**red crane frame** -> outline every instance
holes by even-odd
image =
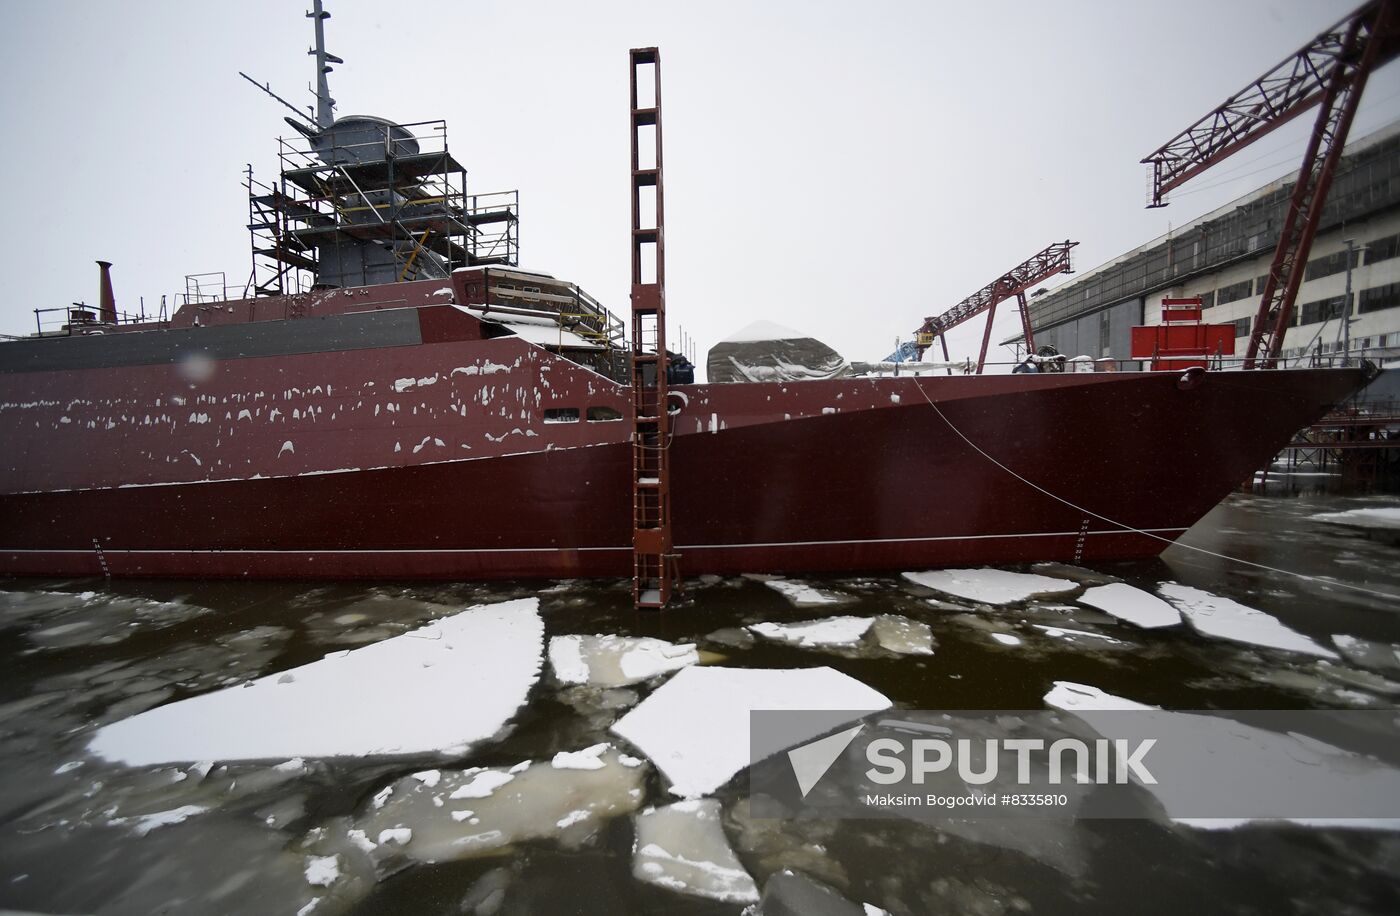
[[[937,336],[942,343],[945,360],[947,360],[946,332],[986,311],[988,315],[976,371],[981,374],[985,363],[996,306],[1001,302],[1014,296],[1018,301],[1027,348],[1034,351],[1034,339],[1025,295],[1026,291],[1058,273],[1072,273],[1071,250],[1080,243],[1068,240],[1050,245],[940,315],[926,318],[916,333],[916,344],[920,359]]]
[[[1245,368],[1275,368],[1330,185],[1369,74],[1400,54],[1400,0],[1371,0],[1142,160],[1152,168],[1152,207],[1164,206],[1166,193],[1295,118],[1316,104],[1320,105],[1265,284],[1246,354]]]

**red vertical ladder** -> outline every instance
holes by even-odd
[[[638,608],[662,608],[669,602],[677,571],[671,525],[669,464],[670,426],[666,408],[668,361],[665,334],[664,256],[660,58],[656,47],[630,50],[632,266],[631,305],[632,314],[633,498],[634,605]],[[652,133],[653,153],[646,161],[642,159],[645,133]],[[644,212],[645,189],[653,189],[654,213]],[[651,67],[648,86],[646,67]]]

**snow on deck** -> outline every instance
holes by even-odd
[[[1143,628],[1155,628],[1175,625],[1181,623],[1181,615],[1172,605],[1145,591],[1123,583],[1115,583],[1087,589],[1077,600],[1081,603],[1101,610],[1119,619]]]
[[[903,572],[903,577],[909,581],[954,596],[987,604],[1004,605],[1026,600],[1036,595],[1064,593],[1078,589],[1078,583],[1065,579],[1034,574],[1013,572],[995,569],[945,569],[921,572]]]
[[[612,726],[612,731],[640,749],[670,781],[673,795],[692,798],[712,792],[750,764],[750,713],[755,710],[805,710],[872,711],[890,708],[890,699],[849,676],[827,667],[803,669],[745,669],[714,667],[689,667],[678,673]],[[818,734],[791,736],[794,744]]]
[[[1339,659],[1337,653],[1285,626],[1272,616],[1229,599],[1178,583],[1167,583],[1159,586],[1160,593],[1173,602],[1200,634],[1247,644],[1303,653],[1330,659]]]
[[[104,758],[132,765],[189,761],[408,754],[442,750],[491,737],[514,715],[540,674],[544,630],[536,598],[473,607],[394,638],[243,684],[157,708],[102,728],[89,743],[90,750]]]

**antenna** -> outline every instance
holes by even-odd
[[[261,84],[245,73],[239,70],[239,75],[270,96],[288,108],[309,125],[314,127],[315,123],[309,116],[270,89],[270,84]],[[297,124],[293,123],[294,127],[301,129]]]
[[[305,15],[314,20],[315,47],[308,50],[308,54],[316,56],[317,80],[316,96],[317,100],[315,124],[319,129],[324,130],[330,127],[334,120],[335,100],[330,96],[327,74],[332,71],[331,63],[343,63],[342,59],[325,51],[324,21],[330,17],[330,13],[324,11],[322,0],[313,0],[313,9]]]

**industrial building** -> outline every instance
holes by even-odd
[[[1243,356],[1297,174],[1292,173],[1044,293],[1034,295],[1028,302],[1036,346],[1048,345],[1069,356],[1128,358],[1132,326],[1159,324],[1161,298],[1201,296],[1206,323],[1234,323],[1236,353]],[[1400,126],[1398,122],[1349,144],[1338,166],[1321,218],[1280,356],[1290,365],[1343,350],[1343,315],[1349,318],[1350,353],[1393,365],[1400,360],[1400,170]],[[1353,246],[1350,301],[1346,298],[1349,239]]]

